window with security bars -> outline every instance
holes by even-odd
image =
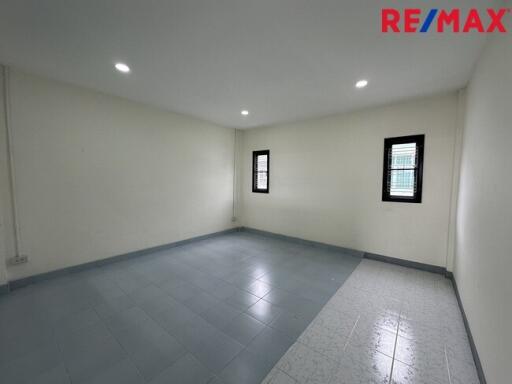
[[[382,200],[387,201],[421,203],[422,195],[422,179],[423,165],[424,143],[424,135],[409,136],[384,139],[384,158],[383,181]]]
[[[253,151],[253,180],[252,191],[258,193],[269,193],[269,150],[264,150],[260,151]]]

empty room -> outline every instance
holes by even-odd
[[[0,0],[0,384],[510,384],[512,379],[512,6],[509,0],[402,1],[344,0]]]

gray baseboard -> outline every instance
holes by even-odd
[[[292,242],[299,244],[307,245],[319,248],[326,249],[347,254],[353,256],[363,258],[364,252],[352,249],[319,242],[290,236],[267,231],[255,229],[248,227],[239,227],[239,231],[251,233],[273,238],[284,240]]]
[[[171,243],[131,252],[77,265],[64,268],[57,270],[31,276],[11,281],[6,285],[7,289],[7,292],[24,287],[31,284],[65,275],[90,269],[109,264],[142,256],[155,252],[172,248],[194,242],[231,233],[237,232],[239,228],[235,228],[199,236]]]
[[[441,267],[409,261],[365,252],[348,248],[290,236],[246,227],[239,227],[222,231],[195,237],[175,242],[102,259],[61,269],[14,280],[5,285],[0,286],[0,294],[42,281],[54,278],[68,274],[82,271],[108,264],[117,262],[163,250],[225,234],[241,231],[293,242],[300,244],[341,252],[355,257],[372,259],[427,271],[447,275],[446,269]]]
[[[405,267],[412,268],[433,273],[440,274],[448,277],[448,272],[445,267],[428,264],[396,258],[370,253],[364,252],[364,258],[373,260],[380,261]]]
[[[0,296],[8,293],[9,291],[9,284],[2,284],[4,285],[0,285]]]
[[[295,242],[295,243],[309,245],[315,247],[334,250],[355,256],[375,260],[398,265],[430,272],[444,275],[448,277],[446,268],[438,266],[427,264],[401,259],[375,254],[367,252],[329,244],[299,238],[267,231],[255,229],[248,227],[240,227],[239,230],[264,236]]]
[[[486,384],[487,382],[484,373],[480,358],[476,347],[469,324],[461,299],[457,285],[456,281],[452,273],[450,273],[450,278],[453,284],[454,290],[463,319],[464,324],[468,337],[470,345],[471,350],[477,371],[479,379],[481,384]]]

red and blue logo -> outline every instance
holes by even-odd
[[[509,8],[487,9],[483,12],[476,9],[470,9],[465,13],[460,8],[449,9],[451,10],[434,8],[425,13],[422,9],[416,8],[406,8],[401,10],[393,8],[384,8],[381,12],[381,24],[382,32],[387,33],[425,33],[432,30],[439,33],[447,32],[460,33],[478,32],[479,33],[490,33],[494,32],[505,33],[508,31],[506,22],[510,22],[510,17],[505,18],[511,13]]]

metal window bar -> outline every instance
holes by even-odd
[[[417,185],[419,166],[418,168],[419,160],[419,149],[417,143],[405,143],[407,144],[392,145],[387,152],[388,167],[387,180],[387,192],[392,196],[392,189],[396,189],[396,196],[406,196],[406,187],[402,185],[403,189],[397,186],[393,186],[392,182],[393,182],[392,178],[393,172],[399,172],[412,171],[412,195],[414,196],[417,191]],[[402,156],[402,159],[400,159],[400,155],[406,155],[411,152],[412,148],[414,151],[414,167],[408,167],[404,164],[396,164],[402,161],[398,161],[406,158],[406,156]],[[410,147],[404,147],[408,144],[411,144]],[[400,146],[404,146],[401,148],[395,148]],[[393,160],[395,160],[395,164],[393,164]]]

